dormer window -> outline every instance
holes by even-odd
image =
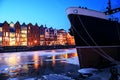
[[[11,29],[12,28],[14,28],[14,23],[12,21],[10,24]]]
[[[30,26],[27,28],[30,29]]]

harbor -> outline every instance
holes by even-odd
[[[110,69],[113,67],[115,67],[118,71],[119,74],[120,72],[120,65],[116,65],[106,68],[99,69],[95,68],[80,68],[79,60],[78,57],[76,48],[72,48],[68,49],[64,49],[46,50],[35,51],[19,52],[1,53],[0,56],[0,79],[3,80],[39,80],[109,80],[109,79],[111,75]]]
[[[2,53],[9,52],[7,53],[12,52],[20,52],[33,51],[47,50],[60,49],[64,49],[75,48],[75,45],[55,45],[51,46],[30,46],[32,47],[24,46],[6,46],[2,47],[1,45],[0,49],[0,53]]]
[[[85,0],[59,0],[61,1],[55,0],[14,0],[10,1],[4,0],[0,0],[0,58],[0,80],[120,80],[120,13],[120,0],[100,0],[98,5],[98,0],[93,0],[93,3],[89,0],[83,1]]]

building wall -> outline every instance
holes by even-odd
[[[27,33],[28,31],[27,36],[27,42],[28,40],[27,45],[28,46],[32,46],[33,44],[33,34],[32,36],[33,32],[32,29],[33,25],[31,23],[27,25]]]
[[[48,46],[50,42],[50,33],[49,35],[50,31],[49,33],[49,28],[45,28],[45,45]]]
[[[16,32],[16,36],[15,34],[16,38],[16,46],[20,46],[21,45],[20,40],[21,27],[20,23],[18,22],[16,22],[15,26]]]
[[[68,45],[75,45],[75,43],[74,36],[71,36],[68,32],[67,34],[67,41]]]
[[[64,29],[60,29],[59,31],[58,29],[57,40],[57,45],[67,45],[67,33]]]
[[[67,34],[67,32],[63,29],[58,30],[54,29],[51,27],[52,28],[47,28],[45,25],[45,28],[42,24],[40,27],[36,24],[34,25],[33,26],[30,22],[27,26],[24,22],[21,26],[19,22],[17,22],[14,24],[13,22],[9,23],[8,24],[5,20],[5,22],[1,24],[0,22],[0,46],[31,46],[29,47],[34,46],[45,46],[60,45],[73,45],[74,43],[74,37]]]
[[[2,46],[9,46],[10,45],[9,42],[10,41],[9,38],[10,30],[9,32],[10,28],[9,25],[6,21],[3,23],[2,30]]]
[[[39,43],[40,41],[40,37],[39,39],[40,34],[40,30],[38,25],[36,24],[37,25],[33,26],[33,31],[32,29],[34,36],[33,34],[34,40],[35,41],[33,41],[35,46],[37,46],[41,43]]]
[[[39,34],[40,31],[38,26],[37,25],[33,26],[31,23],[27,25],[27,32],[28,30],[27,36],[28,44],[26,45],[31,46],[38,46],[39,45],[40,37],[40,32]]]
[[[12,21],[9,25],[9,46],[16,46],[16,31],[15,26],[13,22]]]
[[[40,46],[42,46],[46,45],[45,36],[45,26],[44,28],[42,24],[39,28],[40,32],[39,31],[40,35],[40,42],[39,40]]]
[[[0,23],[0,46],[2,46],[2,29],[3,23]]]
[[[55,45],[55,36],[54,31],[56,31],[52,28],[49,28],[49,45],[52,46],[50,45]]]
[[[28,43],[27,38],[28,35],[26,34],[28,33],[27,29],[27,25],[24,23],[23,23],[20,28],[21,32],[20,30],[20,46],[28,46],[27,43]]]

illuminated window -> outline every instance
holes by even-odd
[[[15,37],[15,33],[10,33],[10,37]]]
[[[21,37],[27,37],[27,35],[23,34],[22,33]]]
[[[11,46],[15,45],[15,41],[11,41],[10,43],[10,47]]]
[[[10,38],[10,41],[15,41],[15,38]]]
[[[5,37],[5,41],[8,41],[10,39],[7,37]]]
[[[27,28],[30,29],[30,26]]]
[[[4,37],[6,33],[4,31]]]
[[[20,38],[20,41],[23,42],[27,42],[27,38]]]
[[[18,36],[17,32],[16,35],[17,36]]]
[[[40,37],[44,37],[44,35],[40,35]]]
[[[34,43],[37,43],[37,40],[34,40]]]
[[[6,36],[8,36],[8,32],[6,32]]]
[[[17,38],[17,41],[19,41],[19,38]]]
[[[19,37],[19,33],[16,33],[16,37]]]
[[[18,38],[20,35],[21,34],[18,34]]]
[[[2,37],[0,37],[0,42],[2,42]]]
[[[21,33],[27,33],[27,30],[21,30]]]
[[[0,32],[2,32],[2,27],[0,27]]]
[[[27,46],[27,42],[22,42],[21,45],[23,46]]]

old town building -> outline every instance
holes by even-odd
[[[16,46],[20,46],[21,42],[20,44],[20,38],[21,30],[21,26],[19,22],[17,21],[15,25],[16,32],[15,37],[16,35]]]
[[[4,23],[0,23],[0,46],[26,46],[30,47],[33,46],[51,46],[55,45],[53,46],[58,45],[75,45],[74,41],[74,37],[72,36],[63,29],[58,29],[60,30],[54,29],[52,27],[48,28],[45,24],[45,26],[42,26],[44,25],[38,26],[37,22],[34,26],[32,23],[27,24],[23,23],[22,26],[18,21],[14,24],[13,22],[9,23],[6,20]]]

